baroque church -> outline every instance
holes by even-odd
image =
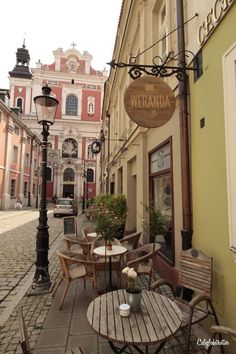
[[[54,62],[50,64],[43,64],[40,60],[36,63],[36,67],[30,69],[30,55],[24,44],[21,48],[17,48],[15,68],[9,72],[10,88],[10,107],[19,107],[21,121],[34,133],[37,138],[42,139],[41,133],[42,127],[38,124],[33,99],[36,95],[41,95],[42,87],[47,84],[51,89],[51,95],[59,101],[54,124],[50,127],[48,141],[47,186],[47,200],[59,197],[72,197],[79,202],[83,198],[88,200],[98,194],[99,182],[99,155],[94,155],[91,144],[100,137],[101,123],[101,115],[104,87],[107,76],[107,70],[100,71],[94,70],[91,65],[92,57],[87,51],[80,53],[75,47],[75,43],[71,43],[73,47],[65,51],[61,47],[53,51]]]

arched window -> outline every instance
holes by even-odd
[[[65,169],[63,177],[63,179],[65,182],[68,181],[73,182],[75,179],[75,174],[73,169],[72,168],[68,168],[66,169]]]
[[[46,181],[52,181],[52,171],[50,167],[47,167],[46,170]]]
[[[21,98],[17,98],[17,100],[16,104],[19,109],[20,107],[22,112],[23,108],[23,99]]]
[[[63,142],[62,149],[62,157],[65,158],[77,158],[78,156],[78,146],[77,142],[73,139],[72,138],[68,138]]]
[[[94,173],[93,169],[89,168],[87,170],[87,182],[94,182]]]
[[[87,113],[90,115],[94,115],[95,111],[95,98],[93,96],[89,96],[87,102]]]
[[[76,96],[74,95],[69,95],[68,97],[67,95],[66,102],[66,115],[77,115],[78,113],[78,100]]]

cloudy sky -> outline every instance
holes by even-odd
[[[105,64],[112,59],[112,56],[122,0],[68,0],[63,2],[56,0],[24,0],[20,1],[12,0],[7,0],[1,3],[1,46],[0,69],[0,88],[9,88],[8,71],[13,69],[16,63],[16,52],[17,48],[22,46],[24,39],[31,58],[30,67],[35,67],[35,63],[39,60],[44,64],[49,64],[53,62],[54,57],[52,51],[60,47],[66,50],[72,48],[71,43],[75,42],[77,46],[75,48],[81,52],[87,51],[93,56],[92,67],[97,70],[101,70],[105,67],[110,68]]]

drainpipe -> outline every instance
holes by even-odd
[[[183,229],[181,230],[182,242],[182,249],[188,249],[192,247],[192,222],[191,199],[190,171],[190,161],[189,142],[188,113],[187,91],[188,89],[188,80],[185,75],[183,81],[179,81],[179,107],[180,129],[181,167],[182,193],[182,205],[183,225]],[[186,66],[185,59],[185,46],[184,23],[184,19],[183,0],[176,0],[177,18],[177,28],[178,26],[177,35],[178,51],[179,53],[178,58],[180,66]]]

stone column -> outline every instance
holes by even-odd
[[[22,141],[21,158],[20,172],[19,187],[19,193],[18,198],[22,201],[24,198],[23,188],[24,184],[24,172],[25,154],[25,148],[27,141],[27,136],[25,131],[23,131]]]
[[[9,119],[7,127],[7,135],[5,151],[5,166],[3,184],[2,205],[2,210],[6,210],[10,208],[10,193],[9,189],[10,173],[10,165],[12,157],[12,135],[14,131],[14,124],[12,118],[9,117]]]

